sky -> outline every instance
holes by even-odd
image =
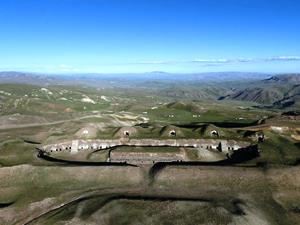
[[[0,2],[0,70],[54,73],[136,73],[158,71],[177,73],[188,73],[230,71],[266,72],[274,73],[300,72],[300,1],[296,0],[6,0]]]

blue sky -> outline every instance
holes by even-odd
[[[184,73],[219,71],[248,71],[281,73],[282,72],[300,72],[300,1],[293,0],[119,0],[10,0],[0,2],[0,70],[11,70],[55,73],[59,72],[64,73],[98,72],[109,73],[162,71]]]

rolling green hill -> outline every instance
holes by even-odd
[[[254,102],[276,108],[296,107],[299,106],[300,96],[300,74],[287,74],[285,75],[280,75],[271,77],[271,78],[260,81],[249,83],[249,87],[238,89],[235,90],[232,94],[221,97],[220,100],[228,99],[232,100],[247,101]]]

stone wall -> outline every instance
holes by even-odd
[[[139,152],[124,152],[112,151],[110,155],[109,161],[112,162],[122,162],[134,164],[152,164],[156,162],[165,162],[180,161],[184,161],[185,159],[184,154],[182,153],[159,153]]]
[[[177,147],[189,147],[203,149],[216,149],[220,151],[220,152],[229,153],[232,151],[249,146],[251,143],[245,142],[232,140],[210,139],[166,139],[162,140],[156,139],[97,139],[93,140],[75,140],[59,143],[42,146],[42,150],[50,153],[51,152],[68,151],[72,153],[76,153],[80,151],[91,150],[95,150],[108,149],[113,147],[122,146],[126,146],[147,147],[151,146],[156,147],[162,146]]]
[[[230,157],[236,150],[248,148],[251,144],[247,142],[231,140],[211,139],[129,139],[122,138],[118,139],[106,139],[84,140],[75,140],[42,146],[42,150],[49,154],[56,152],[66,151],[72,154],[76,154],[82,151],[90,151],[110,149],[120,146],[145,147],[171,147],[194,148],[201,152],[212,152],[219,153],[225,157]],[[108,161],[113,162],[125,162],[133,164],[151,164],[157,162],[187,161],[184,150],[178,153],[174,152],[123,152],[116,149],[110,152]]]

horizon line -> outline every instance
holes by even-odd
[[[0,70],[0,73],[25,73],[41,75],[92,75],[114,75],[141,74],[153,74],[157,73],[166,74],[190,75],[203,74],[224,73],[239,73],[260,74],[268,74],[272,75],[276,74],[280,75],[281,74],[300,74],[300,70],[299,72],[268,72],[248,71],[225,71],[227,70],[222,71],[218,71],[198,72],[177,72],[157,71],[136,72],[48,72],[36,71],[16,70]]]

